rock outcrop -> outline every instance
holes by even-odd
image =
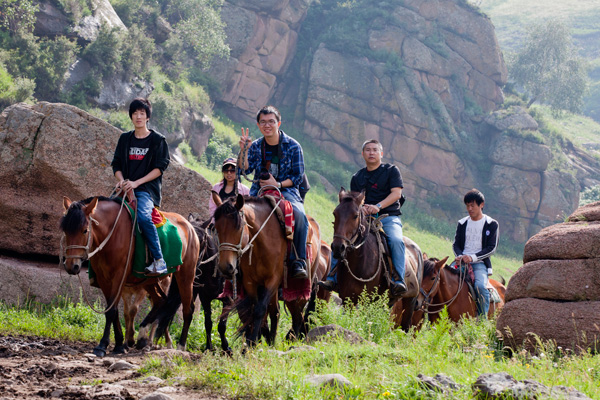
[[[600,249],[600,201],[577,209],[565,223],[554,225],[543,229],[526,243],[524,255],[524,264],[511,279],[508,285],[505,297],[506,303],[497,321],[497,329],[504,333],[505,344],[516,347],[523,344],[530,349],[535,348],[538,338],[544,341],[553,341],[558,346],[576,351],[584,351],[590,348],[595,349],[600,343]]]
[[[62,195],[77,200],[96,195],[109,195],[114,187],[115,181],[110,164],[120,131],[103,121],[73,106],[42,102],[33,106],[21,103],[7,108],[0,115],[0,213],[3,217],[3,233],[0,237],[0,250],[8,250],[24,254],[58,255],[60,234],[58,228],[58,222],[63,213]],[[185,216],[192,212],[204,217],[209,216],[207,207],[210,185],[202,176],[173,161],[164,174],[162,209],[177,212]]]

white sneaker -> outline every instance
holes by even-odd
[[[148,266],[145,270],[145,272],[147,276],[158,276],[167,273],[167,267],[166,262],[162,259],[157,259],[159,260],[154,260],[153,263]]]

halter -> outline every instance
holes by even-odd
[[[342,235],[338,235],[334,234],[333,237],[342,239],[347,245],[349,250],[355,250],[360,248],[366,242],[368,235],[370,229],[367,229],[367,233],[364,237],[362,242],[357,245],[354,244],[357,240],[365,231],[365,226],[363,225],[364,217],[363,206],[361,205],[359,209],[359,223],[357,228],[350,239],[349,239]]]
[[[440,279],[442,271],[440,270],[438,274],[435,279],[434,283],[428,292],[425,292],[421,286],[420,288],[420,292],[425,298],[419,309],[415,310],[416,311],[420,310],[429,315],[432,314],[436,314],[442,311],[442,309],[435,311],[429,311],[429,307],[433,307],[448,306],[452,304],[456,299],[458,295],[462,289],[466,272],[463,275],[463,269],[461,268],[463,264],[461,259],[461,262],[459,263],[459,283],[457,291],[451,299],[441,303],[435,304],[430,303],[430,297],[434,296],[438,289],[440,284]]]

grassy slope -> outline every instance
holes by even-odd
[[[545,21],[549,19],[557,19],[566,23],[571,27],[576,45],[582,48],[581,54],[589,60],[592,83],[590,94],[586,102],[585,113],[600,122],[600,40],[597,40],[600,36],[600,2],[596,0],[528,0],[473,0],[472,2],[479,5],[490,17],[496,28],[496,34],[503,50],[508,52],[517,50],[527,35],[526,28],[531,24]]]

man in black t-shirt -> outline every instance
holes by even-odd
[[[117,187],[121,188],[127,193],[134,192],[137,200],[138,223],[154,259],[153,263],[146,268],[146,275],[151,276],[157,276],[167,272],[167,266],[164,260],[156,228],[151,217],[153,206],[160,206],[161,198],[162,175],[169,164],[170,160],[168,148],[165,137],[152,129],[148,129],[147,124],[151,116],[151,104],[147,99],[135,98],[130,105],[129,114],[135,129],[124,133],[120,136],[114,155],[112,163],[113,172],[118,181]]]
[[[401,296],[407,289],[404,282],[405,264],[405,245],[403,239],[402,225],[400,217],[401,213],[400,209],[403,185],[402,178],[399,170],[394,164],[382,163],[383,151],[381,143],[374,139],[365,142],[362,148],[362,155],[366,163],[366,167],[358,171],[351,179],[351,190],[356,192],[365,191],[365,201],[363,207],[367,214],[389,214],[386,218],[381,220],[392,255],[392,260],[399,279],[391,283],[390,291],[393,297]],[[337,283],[337,274],[334,270],[335,259],[332,259],[332,272],[323,283],[319,281],[319,285],[328,290],[334,289]]]

